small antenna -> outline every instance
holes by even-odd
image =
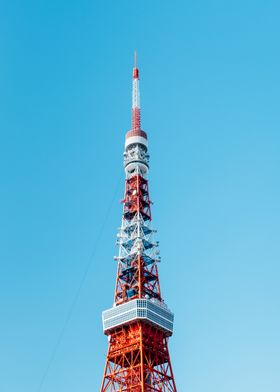
[[[137,68],[137,52],[138,51],[134,50],[134,68]]]
[[[137,67],[137,53],[135,49],[134,54],[134,61],[133,76],[134,79],[139,79],[139,71]]]
[[[132,100],[132,129],[135,130],[139,130],[141,129],[140,116],[140,101],[139,80],[139,71],[137,67],[137,53],[135,49],[134,54],[134,60],[133,75],[133,79]]]

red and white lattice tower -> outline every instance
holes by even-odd
[[[168,308],[161,296],[157,264],[160,260],[158,247],[158,243],[153,240],[155,231],[151,226],[151,202],[149,197],[148,180],[149,160],[147,134],[141,129],[140,112],[139,71],[135,63],[133,74],[132,117],[132,129],[126,134],[124,160],[126,178],[123,205],[122,225],[118,235],[119,255],[115,258],[118,263],[115,293],[113,307],[103,312],[103,326],[104,332],[108,337],[108,351],[102,384],[100,392],[177,392],[173,375],[168,348],[168,338],[172,335],[174,315]]]

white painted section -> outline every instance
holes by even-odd
[[[146,176],[148,173],[148,166],[146,164],[139,162],[130,162],[132,163],[128,163],[125,167],[125,171],[127,174],[131,174],[133,172],[138,168],[140,172],[143,176]]]
[[[148,147],[148,143],[147,139],[141,136],[132,136],[127,138],[126,137],[125,144],[125,148],[131,144],[140,143],[138,144],[143,144],[144,146]]]
[[[140,108],[140,94],[139,83],[139,79],[133,79],[132,99],[132,108]]]

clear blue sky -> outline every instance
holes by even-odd
[[[0,344],[0,390],[7,392],[37,392],[41,381],[91,256],[92,263],[52,364],[40,392],[97,392],[100,386],[108,342],[102,333],[101,311],[112,305],[116,266],[114,261],[116,229],[120,224],[123,187],[122,157],[124,136],[130,125],[131,73],[134,48],[138,49],[141,74],[141,97],[144,129],[149,133],[151,161],[150,184],[154,221],[161,247],[160,279],[165,300],[175,312],[175,333],[169,343],[178,392],[280,392],[279,242],[280,88],[279,1],[162,1],[74,1],[2,0],[0,6],[0,171],[1,175],[0,278],[1,325]]]

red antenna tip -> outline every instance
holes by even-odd
[[[138,68],[134,68],[133,71],[133,78],[135,79],[139,79],[139,72]]]
[[[134,61],[133,76],[134,79],[139,79],[139,71],[137,67],[137,53],[135,49],[134,54]]]

